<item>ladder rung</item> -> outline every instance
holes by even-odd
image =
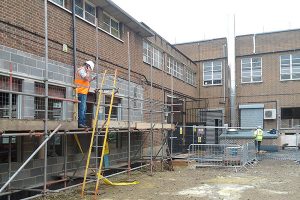
[[[96,133],[95,137],[98,136],[99,136],[104,137],[105,135],[98,134],[98,135]]]
[[[93,148],[100,148],[98,147],[103,148],[103,146],[102,146],[93,146]]]
[[[92,159],[97,158],[97,159],[101,159],[101,157],[89,157]]]

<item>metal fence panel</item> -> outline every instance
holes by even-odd
[[[188,161],[196,161],[196,166],[205,167],[211,166],[212,167],[244,167],[250,164],[256,160],[256,153],[254,144],[248,143],[243,145],[225,144],[193,144],[189,145],[189,150]]]

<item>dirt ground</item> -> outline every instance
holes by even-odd
[[[248,200],[264,199],[281,200],[285,199],[292,200],[300,200],[300,165],[293,161],[271,160],[262,160],[255,166],[246,170],[240,170],[237,172],[232,168],[195,168],[191,166],[187,167],[176,167],[175,171],[155,172],[150,176],[149,172],[142,172],[136,171],[132,173],[130,179],[139,181],[140,183],[136,185],[126,186],[116,186],[100,185],[100,194],[97,199],[109,200],[130,199],[195,199],[199,200],[209,199],[238,200],[236,199]],[[49,200],[56,199],[73,200],[80,199],[80,187],[43,198]],[[111,181],[118,181],[127,179],[127,174],[110,178]],[[84,199],[93,199],[93,195],[86,195]],[[94,184],[88,186],[93,188]]]

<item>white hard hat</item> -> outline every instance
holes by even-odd
[[[258,129],[261,129],[261,126],[257,126]]]
[[[94,65],[93,61],[86,61],[85,64],[89,66],[91,69],[92,71],[94,69]]]

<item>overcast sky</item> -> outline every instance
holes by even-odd
[[[236,35],[240,35],[254,33],[258,33],[300,28],[300,0],[283,0],[285,1],[273,0],[111,0],[137,20],[145,23],[160,35],[172,44],[186,42],[203,40],[222,37],[226,37],[228,32],[228,22],[231,16],[235,15]]]

